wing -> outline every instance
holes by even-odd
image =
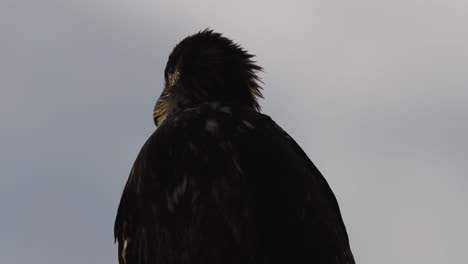
[[[187,110],[165,122],[145,143],[134,164],[122,196],[115,223],[115,237],[119,244],[119,262],[128,264],[141,263],[294,263],[354,263],[336,199],[322,176],[296,143],[268,117],[248,109],[241,109],[219,104],[204,104],[195,108]]]
[[[269,118],[257,121],[258,125],[252,125],[252,140],[255,144],[244,150],[245,159],[241,160],[242,166],[248,175],[254,175],[253,183],[259,190],[254,200],[258,203],[257,217],[262,224],[258,228],[270,252],[276,252],[275,259],[282,260],[278,263],[322,263],[351,264],[355,263],[350,247],[347,232],[341,216],[340,210],[336,199],[326,180],[300,147],[285,131]]]

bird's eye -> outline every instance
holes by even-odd
[[[174,86],[177,81],[178,81],[179,77],[179,71],[175,70],[177,71],[175,71],[171,74],[168,75],[168,81],[170,86]]]

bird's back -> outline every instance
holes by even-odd
[[[221,103],[206,103],[186,110],[167,120],[146,142],[136,160],[123,193],[115,225],[115,236],[119,243],[119,263],[156,263],[160,264],[189,263],[306,263],[337,264],[354,263],[346,232],[336,200],[325,179],[294,140],[267,116],[249,108],[243,108]]]

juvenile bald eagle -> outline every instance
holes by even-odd
[[[229,39],[210,30],[205,30],[184,39],[173,49],[164,72],[165,87],[155,106],[153,117],[157,128],[144,145],[136,159],[123,192],[115,223],[115,238],[118,242],[118,257],[121,264],[233,264],[288,263],[345,264],[355,263],[350,248],[347,234],[336,199],[325,179],[294,140],[268,116],[261,113],[257,98],[261,97],[259,77],[255,74],[262,69],[254,63],[250,54]]]

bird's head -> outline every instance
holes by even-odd
[[[211,30],[208,29],[187,37],[177,44],[170,55],[164,73],[165,87],[154,108],[153,118],[157,126],[161,125],[166,119],[182,110],[204,102],[216,101],[234,104],[259,110],[258,98],[262,97],[261,93],[260,78],[255,74],[263,69],[252,61],[253,56],[231,40]]]

